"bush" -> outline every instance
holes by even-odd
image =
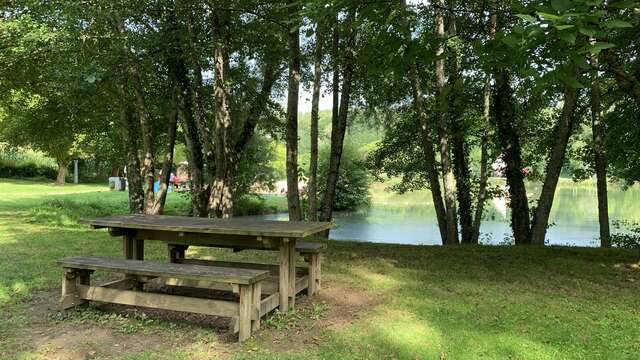
[[[55,180],[57,176],[57,169],[51,166],[29,162],[10,160],[4,160],[0,159],[0,177],[9,178],[46,178]]]
[[[640,249],[640,222],[635,221],[623,220],[617,220],[613,221],[613,225],[616,230],[623,230],[623,232],[618,232],[611,234],[611,242],[613,246],[622,248],[633,249]]]
[[[352,146],[345,144],[340,165],[338,180],[336,188],[336,196],[334,206],[334,210],[340,211],[349,210],[353,210],[364,207],[368,207],[370,203],[369,187],[371,183],[371,179],[365,167],[361,154]],[[321,149],[319,156],[318,173],[318,194],[321,207],[326,189],[326,184],[329,165],[330,151],[330,147],[326,146]]]

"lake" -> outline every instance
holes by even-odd
[[[441,244],[430,191],[417,191],[400,195],[386,190],[386,184],[374,184],[371,189],[372,197],[372,206],[368,209],[352,212],[337,212],[334,217],[336,227],[330,231],[330,238],[336,240],[352,240],[382,243],[434,245]],[[574,183],[570,180],[562,179],[557,190],[549,222],[554,225],[548,230],[547,237],[548,245],[599,246],[599,236],[597,212],[597,194],[594,182]],[[485,218],[481,227],[481,242],[485,244],[499,244],[511,237],[511,230],[509,226],[509,213],[504,199],[497,198],[487,202]],[[640,220],[640,188],[634,187],[624,190],[617,186],[610,184],[608,193],[610,220]],[[530,198],[537,198],[540,185],[528,184],[528,191],[531,191]],[[287,220],[288,214],[263,215],[264,219]],[[616,231],[612,225],[612,232]]]

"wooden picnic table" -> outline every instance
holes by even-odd
[[[164,241],[169,245],[170,262],[187,262],[184,257],[184,251],[189,245],[200,246],[231,248],[235,250],[253,249],[264,250],[276,250],[280,251],[278,270],[278,294],[274,296],[271,304],[274,308],[279,306],[281,312],[285,312],[294,307],[297,290],[295,262],[297,258],[296,243],[300,239],[318,234],[330,229],[331,224],[327,222],[285,221],[271,221],[245,218],[217,219],[177,216],[153,215],[120,215],[80,220],[79,223],[91,225],[95,229],[108,227],[110,236],[122,237],[124,258],[144,260],[144,242],[148,240]],[[207,263],[203,260],[194,260],[200,264]]]

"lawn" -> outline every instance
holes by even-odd
[[[126,193],[104,191],[104,185],[70,185],[59,187],[41,182],[0,180],[0,358],[44,359],[53,358],[197,359],[201,358],[276,359],[638,359],[640,355],[640,272],[637,252],[615,249],[500,247],[464,246],[449,248],[433,246],[409,246],[330,241],[324,269],[325,281],[322,295],[314,299],[301,299],[296,313],[274,315],[266,321],[266,326],[249,341],[241,345],[233,343],[216,320],[205,317],[113,307],[94,306],[64,314],[55,311],[61,272],[54,262],[59,258],[76,255],[120,256],[121,244],[109,237],[105,231],[92,231],[74,223],[80,217],[127,212]],[[187,254],[222,259],[257,259],[275,262],[275,253],[245,251],[237,253],[225,250],[194,248]],[[176,214],[188,211],[188,201],[176,194],[170,194],[167,212]],[[151,244],[146,252],[148,258],[165,259],[165,249],[158,244]]]

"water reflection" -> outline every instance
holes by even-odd
[[[330,231],[330,238],[337,240],[350,240],[402,244],[424,244],[429,245],[440,244],[440,240],[434,211],[428,191],[421,191],[400,195],[386,192],[378,193],[374,190],[374,202],[370,209],[353,212],[343,212],[335,214],[336,227]],[[598,246],[597,194],[594,184],[574,184],[565,180],[558,188],[549,221],[554,225],[548,231],[547,238],[549,245]],[[509,215],[505,200],[499,198],[487,203],[487,211],[481,229],[481,242],[488,244],[498,244],[511,235],[508,219]],[[611,220],[640,220],[640,189],[636,187],[625,191],[613,186],[609,192],[609,211]],[[287,214],[264,216],[269,219],[287,220]],[[537,198],[539,187],[530,185],[531,198]]]

